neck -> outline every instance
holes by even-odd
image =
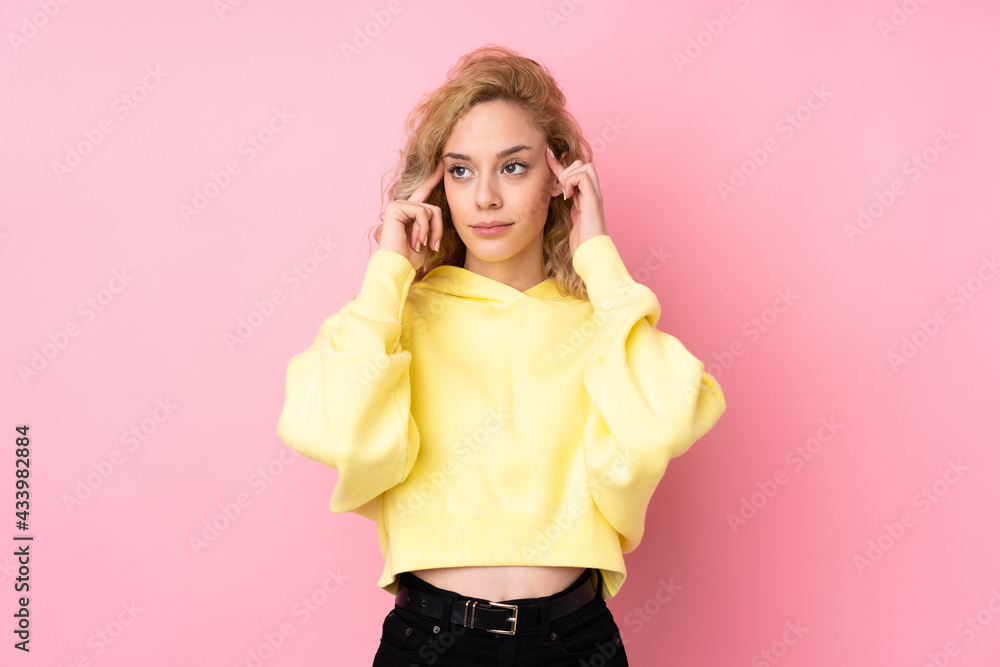
[[[519,254],[505,260],[495,261],[484,260],[467,252],[464,268],[512,287],[523,292],[545,280],[546,276],[541,245],[536,247],[526,248]]]

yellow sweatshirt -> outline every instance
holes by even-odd
[[[340,472],[330,502],[331,512],[355,512],[375,521],[385,566],[377,585],[395,595],[401,571],[453,566],[526,565],[595,567],[604,571],[604,598],[615,596],[627,576],[623,556],[641,542],[647,505],[671,458],[681,455],[716,423],[727,406],[719,384],[676,338],[655,328],[661,310],[655,292],[632,279],[609,235],[601,235],[579,244],[572,263],[588,288],[589,302],[560,294],[553,277],[523,291],[458,266],[438,266],[418,282],[407,258],[382,248],[371,255],[358,296],[323,322],[312,346],[289,360],[285,396],[277,432],[293,449]]]

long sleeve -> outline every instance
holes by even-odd
[[[418,452],[419,435],[410,411],[409,352],[401,348],[402,309],[415,273],[408,259],[393,251],[378,249],[371,255],[358,296],[323,322],[311,347],[293,357],[287,366],[285,400],[277,428],[278,435],[299,453],[338,470],[338,480],[329,504],[333,512],[355,511],[374,520],[375,497],[404,479],[410,472]]]
[[[585,427],[591,444],[585,455],[588,483],[599,510],[622,537],[623,553],[636,548],[642,536],[646,509],[670,459],[683,454],[718,421],[727,406],[719,384],[677,338],[655,329],[661,311],[657,297],[648,287],[632,280],[610,237],[602,234],[579,245],[573,257],[574,267],[585,283],[594,309],[593,318],[597,327],[584,371],[584,386],[593,403]]]

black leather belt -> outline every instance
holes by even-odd
[[[514,635],[519,626],[524,631],[541,625],[541,606],[537,603],[512,604],[459,597],[445,597],[410,588],[400,582],[395,600],[397,606],[425,615],[441,619],[449,618],[451,622],[468,628],[481,629],[500,634]],[[594,599],[598,593],[590,575],[579,586],[548,602],[549,619],[553,620],[569,614],[581,608]]]

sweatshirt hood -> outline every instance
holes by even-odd
[[[422,280],[413,283],[410,289],[425,290],[464,299],[479,301],[485,305],[504,306],[525,298],[533,298],[560,301],[579,301],[571,295],[560,294],[555,277],[548,277],[523,292],[511,286],[465,268],[451,265],[440,265],[427,273]]]

